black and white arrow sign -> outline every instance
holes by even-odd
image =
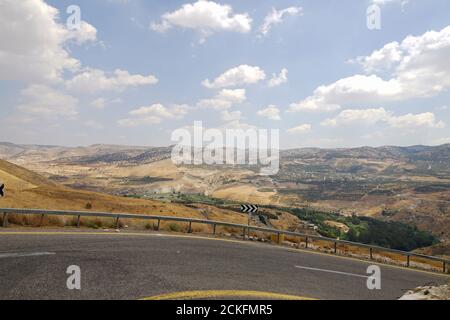
[[[241,205],[241,212],[246,213],[256,213],[258,210],[258,206],[256,205]]]

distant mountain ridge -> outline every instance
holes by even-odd
[[[51,160],[70,161],[90,163],[100,162],[111,163],[115,162],[148,163],[170,158],[172,146],[162,147],[128,146],[124,145],[95,144],[87,147],[68,147],[45,145],[31,145],[17,144],[6,142],[0,142],[0,158],[4,159],[39,156],[47,157]],[[282,158],[288,160],[293,157],[300,159],[311,157],[318,157],[322,159],[337,159],[342,158],[369,159],[376,159],[380,160],[391,159],[406,159],[428,161],[447,161],[450,157],[450,143],[438,146],[426,146],[420,145],[404,147],[393,146],[344,148],[329,149],[317,148],[300,148],[281,150],[280,155]]]

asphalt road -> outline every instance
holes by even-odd
[[[187,291],[210,290],[218,291],[229,290],[227,298],[243,298],[249,298],[236,290],[264,292],[268,295],[260,297],[271,297],[268,293],[285,294],[318,299],[398,299],[405,290],[430,283],[445,284],[449,277],[429,273],[381,265],[381,290],[368,290],[366,284],[368,262],[251,242],[217,240],[197,237],[150,234],[141,235],[108,233],[94,234],[85,232],[71,233],[13,234],[9,232],[0,232],[0,299],[138,299]],[[81,290],[68,290],[66,285],[67,277],[66,271],[69,265],[78,265],[81,270]],[[202,297],[200,292],[196,297]]]

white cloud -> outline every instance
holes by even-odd
[[[256,126],[246,123],[242,122],[239,120],[232,120],[234,121],[230,121],[224,124],[217,129],[222,130],[227,130],[231,129],[240,130],[256,130],[257,128]],[[233,143],[227,141],[227,143]]]
[[[357,75],[342,79],[330,85],[317,87],[312,96],[308,97],[302,101],[290,105],[289,111],[293,112],[298,111],[332,111],[340,109],[342,105],[349,103],[363,103],[380,100],[380,97],[395,99],[402,90],[397,80],[386,81],[375,75],[368,76],[362,75]]]
[[[407,128],[405,129],[414,128],[418,128],[422,127],[429,128],[444,128],[445,126],[444,122],[441,121],[437,121],[435,115],[429,111],[425,113],[417,114],[407,114],[402,116],[394,117],[390,117],[388,120],[389,125],[396,128]]]
[[[161,22],[151,24],[150,28],[155,31],[160,32],[165,32],[173,27],[179,27],[185,29],[192,29],[200,32],[203,38],[220,31],[228,31],[242,33],[250,32],[252,20],[247,13],[239,14],[234,14],[232,7],[228,5],[224,5],[211,1],[201,0],[194,3],[185,4],[180,8],[174,11],[163,14],[161,18]]]
[[[217,96],[217,98],[235,103],[241,103],[245,101],[246,99],[246,90],[244,89],[233,89],[235,90],[229,89],[222,89]]]
[[[232,104],[231,102],[226,100],[212,98],[214,99],[203,99],[198,102],[197,105],[200,108],[205,108],[209,109],[222,110],[231,108]]]
[[[206,87],[212,89],[241,86],[240,85],[254,84],[266,78],[265,72],[257,66],[241,65],[240,66],[232,68],[228,70],[219,76],[212,82],[208,79],[205,80],[201,83]]]
[[[74,71],[80,67],[80,62],[71,56],[66,46],[70,40],[80,44],[90,41],[94,41],[96,37],[96,29],[88,23],[82,22],[80,31],[69,31],[63,24],[59,23],[59,11],[41,0],[23,0],[19,1],[3,0],[0,3],[0,80],[51,81],[60,81],[65,70]]]
[[[270,31],[274,25],[281,24],[286,16],[291,16],[302,15],[302,11],[303,11],[301,7],[288,7],[288,8],[281,10],[277,10],[274,8],[272,8],[272,11],[265,17],[264,22],[261,26],[259,30],[259,31],[261,35],[266,36]]]
[[[120,103],[123,101],[119,98],[113,99],[109,99],[101,97],[94,100],[90,103],[90,107],[91,106],[98,109],[102,109],[109,105],[114,104]]]
[[[221,112],[222,120],[227,122],[234,121],[239,121],[241,118],[241,112],[239,111],[231,111],[231,112],[227,110],[224,110]]]
[[[384,108],[380,108],[376,109],[372,109],[359,109],[361,110],[354,109],[344,110],[338,114],[335,118],[325,120],[321,122],[321,126],[333,126],[354,124],[355,123],[363,125],[367,125],[374,124],[381,121],[385,121],[391,116]]]
[[[125,128],[136,127],[146,125],[158,124],[162,122],[161,118],[160,118],[153,116],[146,116],[148,117],[136,118],[130,118],[120,119],[117,124],[121,127],[127,127]]]
[[[77,99],[44,85],[32,85],[21,91],[24,102],[18,105],[17,109],[23,113],[32,115],[36,118],[43,118],[54,119],[59,117],[72,118],[76,117],[78,113],[77,109],[78,103]]]
[[[184,116],[187,112],[186,108],[185,108],[181,106],[177,106],[171,109],[169,109],[160,104],[154,104],[150,106],[144,106],[130,112],[128,112],[132,115],[139,116],[156,116],[160,118],[174,118],[182,116]]]
[[[94,42],[97,38],[97,29],[88,23],[84,21],[81,21],[79,29],[69,30],[68,32],[67,39],[73,39],[79,45],[90,42]]]
[[[283,68],[280,73],[279,75],[275,74],[273,74],[271,79],[269,80],[268,85],[270,87],[274,87],[279,86],[284,83],[288,82],[288,76],[287,78],[288,72],[289,71],[285,68]]]
[[[373,109],[352,109],[344,110],[335,117],[321,122],[322,126],[332,127],[357,124],[358,125],[373,125],[379,123],[385,123],[394,128],[404,128],[408,129],[421,128],[442,128],[446,125],[441,121],[437,121],[434,114],[429,112],[418,114],[409,114],[398,116],[396,116],[382,108]]]
[[[267,118],[271,120],[275,120],[276,121],[281,120],[280,114],[280,110],[274,105],[269,105],[267,108],[260,110],[256,113],[260,116]]]
[[[219,110],[223,110],[231,108],[235,104],[240,104],[246,100],[246,89],[233,89],[235,90],[227,89],[223,89],[213,98],[200,100],[197,104],[197,107],[201,108],[205,108]]]
[[[303,124],[298,126],[287,130],[288,133],[291,134],[302,134],[311,132],[312,126],[309,124]]]
[[[364,70],[368,73],[380,71],[385,70],[389,70],[400,62],[403,54],[401,50],[399,42],[393,42],[386,45],[379,50],[375,50],[370,56],[358,57],[356,60],[356,62],[362,65]],[[351,62],[355,62],[353,59]]]
[[[118,69],[111,75],[107,75],[103,70],[88,68],[82,72],[66,82],[67,89],[74,91],[92,93],[103,91],[122,91],[128,87],[134,87],[148,85],[152,85],[158,83],[158,80],[155,76],[151,75],[146,76],[137,74],[133,75],[126,71]]]
[[[309,97],[304,100],[297,103],[292,103],[289,107],[288,112],[297,112],[301,111],[310,112],[320,112],[324,111],[325,112],[337,110],[341,108],[338,104],[333,104],[325,102],[325,99],[322,97],[316,97],[312,96],[314,97]]]
[[[169,109],[161,104],[154,104],[149,106],[143,106],[129,112],[129,114],[134,117],[130,118],[122,119],[118,121],[119,126],[124,127],[134,127],[144,125],[156,124],[160,123],[164,120],[168,119],[172,119],[177,120],[182,118],[186,115],[190,108],[189,106],[185,105],[175,105]]]
[[[400,44],[392,43],[366,57],[358,57],[357,61],[361,63],[364,69],[369,72],[375,70],[388,71],[392,69],[392,77],[386,80],[377,75],[355,75],[337,81],[331,84],[318,87],[312,95],[297,103],[291,105],[290,111],[303,111],[307,110],[326,111],[334,110],[351,103],[355,104],[376,103],[390,101],[403,101],[408,99],[429,97],[439,94],[450,87],[450,64],[448,60],[450,53],[450,26],[438,31],[429,31],[420,36],[408,36]]]

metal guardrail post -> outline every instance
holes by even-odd
[[[8,213],[5,212],[3,215],[3,226],[5,229],[8,225]]]
[[[280,244],[280,233],[277,233],[277,244]]]
[[[334,254],[337,254],[337,242],[334,242]]]
[[[410,257],[411,256],[407,255],[407,267],[410,267]]]
[[[157,227],[157,231],[161,230],[160,229],[160,225],[161,219],[158,219]]]
[[[78,214],[77,221],[77,228],[80,228],[80,220],[81,216],[79,215]]]
[[[216,224],[213,224],[213,235],[216,235]]]
[[[443,273],[446,273],[446,261],[443,261]]]
[[[119,216],[117,216],[116,221],[116,229],[119,229]]]
[[[39,227],[41,227],[43,223],[43,220],[45,215],[43,214],[41,214],[40,222],[39,223]]]
[[[246,227],[243,227],[243,238],[245,241],[246,237]]]
[[[306,236],[305,239],[305,247],[307,250],[308,246],[308,236]]]
[[[192,233],[192,221],[189,222],[188,233]]]
[[[373,249],[371,248],[369,248],[370,260],[373,260]]]

